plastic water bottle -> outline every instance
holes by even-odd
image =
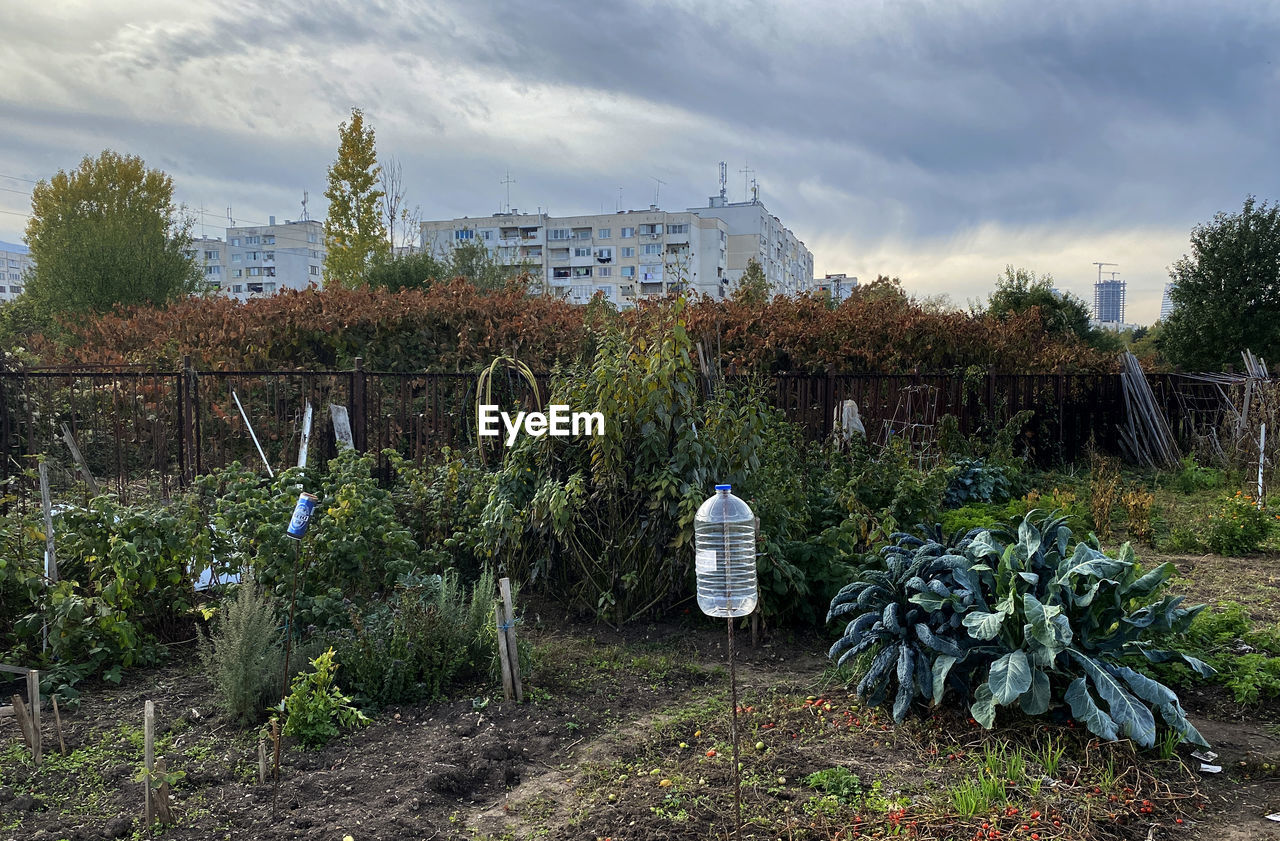
[[[714,617],[745,617],[754,610],[758,600],[756,561],[755,557],[756,539],[755,517],[751,509],[744,501],[730,493],[731,485],[715,485],[716,494],[701,505],[695,517],[695,566],[698,604],[704,614]]]

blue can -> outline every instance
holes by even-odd
[[[286,534],[289,537],[300,540],[304,537],[308,529],[318,496],[304,492],[300,496],[293,512]]]

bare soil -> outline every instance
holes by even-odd
[[[189,651],[179,651],[170,666],[127,674],[125,684],[86,690],[81,707],[62,716],[68,756],[60,755],[48,712],[45,717],[46,763],[38,769],[27,760],[13,719],[0,719],[0,840],[41,841],[151,837],[139,821],[142,710],[145,699],[157,703],[159,751],[184,776],[172,791],[176,824],[162,830],[172,839],[484,839],[694,839],[731,837],[734,805],[725,639],[721,625],[689,620],[616,632],[596,626],[529,627],[537,652],[526,704],[506,703],[490,686],[472,688],[445,702],[380,710],[369,726],[345,734],[317,752],[284,746],[278,791],[256,780],[257,732],[237,730],[214,710],[211,687]],[[1221,758],[1222,774],[1203,774],[1184,748],[1172,760],[1099,743],[1063,723],[1005,721],[991,734],[971,725],[964,710],[941,710],[898,726],[859,705],[827,669],[824,639],[775,635],[738,658],[744,838],[849,838],[886,836],[969,839],[995,828],[1005,838],[1125,838],[1280,839],[1280,824],[1263,819],[1280,808],[1280,747],[1280,715],[1273,709],[1244,709],[1211,688],[1188,692],[1186,706]],[[1048,743],[1066,746],[1057,774],[1043,776],[1030,758],[1025,778],[1007,781],[1008,804],[965,818],[953,806],[951,791],[981,774],[982,755],[1010,742],[1031,755]],[[810,773],[845,767],[859,777],[861,796],[840,799],[804,783]]]

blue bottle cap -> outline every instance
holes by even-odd
[[[714,486],[716,491],[722,490],[727,491],[731,490],[732,485],[728,484],[718,484]]]

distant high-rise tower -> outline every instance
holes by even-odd
[[[1115,279],[1114,274],[1111,278],[1106,280],[1100,279],[1095,283],[1094,296],[1094,319],[1101,324],[1125,324],[1125,311],[1126,281]]]
[[[1160,314],[1160,321],[1166,321],[1176,307],[1176,305],[1171,298],[1171,293],[1175,284],[1170,282],[1165,284]]]

